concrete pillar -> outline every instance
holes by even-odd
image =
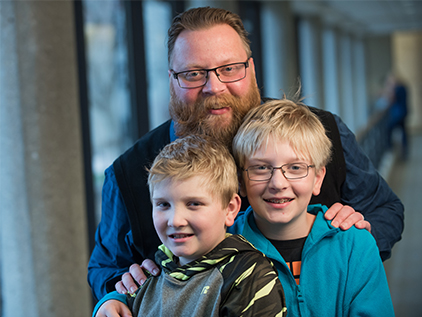
[[[1,215],[0,228],[3,317],[29,316],[33,317],[66,316],[89,316],[91,309],[91,296],[86,280],[86,267],[88,259],[87,232],[84,189],[80,117],[78,99],[76,52],[73,1],[1,1],[0,92],[0,175]]]
[[[408,122],[409,130],[420,133],[422,130],[422,50],[422,31],[409,31],[407,32],[396,32],[392,38],[393,64],[393,70],[404,80],[408,87],[408,105],[409,109]]]
[[[322,63],[321,46],[321,26],[318,18],[312,17],[302,17],[299,22],[298,31],[300,70],[300,74],[303,90],[303,94],[305,97],[305,104],[319,108],[324,108],[324,100],[322,82],[322,74],[321,67]]]
[[[338,115],[340,114],[340,106],[338,66],[337,49],[338,51],[338,42],[337,38],[336,31],[333,27],[329,26],[325,26],[322,33],[322,45],[323,63],[324,101],[325,99],[324,109]]]
[[[294,28],[294,17],[288,1],[262,1],[261,20],[262,54],[263,72],[264,76],[263,81],[263,92],[264,96],[275,98],[280,98],[285,93],[290,96],[295,93],[298,87],[298,78],[297,61],[296,42]]]
[[[346,33],[342,33],[340,40],[340,71],[341,87],[340,85],[341,93],[341,107],[340,112],[342,120],[343,120],[352,132],[356,132],[355,129],[355,103],[353,91],[354,91],[352,75],[352,63],[351,40],[350,35]]]
[[[366,127],[368,122],[369,114],[367,93],[366,84],[366,71],[365,54],[364,43],[362,39],[358,37],[352,37],[353,69],[353,84],[354,90],[355,112],[355,124],[356,132],[358,132]]]
[[[392,69],[391,40],[391,35],[373,35],[371,36],[367,36],[364,41],[365,45],[366,68],[367,90],[369,101],[370,114],[375,111],[375,103],[385,83],[385,79],[387,75]]]

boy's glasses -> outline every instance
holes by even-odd
[[[274,167],[270,165],[261,165],[251,166],[243,170],[247,172],[248,178],[253,181],[267,181],[271,179],[273,175],[275,169],[280,169],[284,177],[289,180],[294,179],[299,179],[307,177],[309,173],[309,168],[315,167],[315,165],[308,165],[304,163],[289,163],[283,165],[279,167]]]
[[[173,77],[177,80],[180,87],[185,89],[189,89],[198,88],[203,86],[207,83],[209,76],[209,71],[214,71],[216,75],[220,82],[225,83],[230,83],[238,81],[244,79],[246,76],[246,68],[249,68],[248,59],[246,62],[238,63],[233,63],[225,65],[210,69],[197,69],[180,72],[175,72],[171,70]]]

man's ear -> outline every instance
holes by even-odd
[[[319,171],[316,171],[315,181],[313,190],[312,194],[315,196],[319,195],[320,194],[320,190],[326,173],[326,167],[322,167]]]
[[[241,199],[239,195],[238,194],[234,194],[228,205],[227,210],[225,225],[228,227],[232,226],[237,215],[241,207]]]
[[[255,72],[255,68],[254,61],[252,57],[250,57],[249,60],[249,66],[254,76],[256,76]]]

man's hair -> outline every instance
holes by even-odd
[[[244,168],[245,160],[253,155],[262,146],[267,147],[270,136],[277,140],[286,141],[291,146],[298,158],[308,160],[315,166],[317,170],[327,165],[330,159],[331,151],[331,141],[326,135],[324,127],[316,115],[306,106],[299,101],[295,102],[285,98],[281,100],[272,100],[254,108],[247,114],[233,141],[233,154],[239,167]]]
[[[171,66],[173,50],[177,38],[183,30],[188,30],[193,31],[210,28],[216,25],[225,24],[229,25],[231,27],[239,34],[248,57],[252,55],[250,47],[250,42],[247,31],[246,31],[240,18],[237,14],[231,12],[220,8],[202,7],[190,9],[178,15],[174,18],[171,26],[168,31],[168,39],[167,43],[168,51],[168,60],[169,66]]]
[[[234,194],[238,193],[238,182],[236,165],[232,156],[229,151],[225,146],[210,139],[193,135],[182,138],[180,138],[165,146],[155,159],[149,171],[148,181],[151,197],[152,197],[156,184],[166,180],[177,181],[182,181],[195,176],[199,176],[203,177],[203,186],[207,187],[212,195],[221,199],[224,208],[227,207]]]

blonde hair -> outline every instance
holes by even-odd
[[[212,195],[221,199],[223,204],[223,208],[227,207],[234,194],[238,193],[238,182],[236,165],[232,156],[229,151],[225,146],[210,139],[206,139],[198,136],[193,135],[182,138],[180,138],[165,146],[155,159],[149,171],[148,181],[151,198],[154,191],[155,185],[163,181],[170,179],[173,181],[185,180],[195,176],[200,176],[204,178],[203,184],[208,187]]]
[[[252,53],[250,47],[250,41],[248,38],[248,34],[243,25],[241,18],[236,14],[224,9],[207,7],[199,7],[190,9],[178,15],[173,19],[172,24],[168,31],[168,39],[167,43],[168,51],[168,63],[171,68],[172,57],[174,46],[178,36],[185,30],[195,31],[197,30],[210,28],[216,25],[225,24],[229,25],[231,27],[239,34],[248,57],[251,57]]]
[[[279,140],[287,141],[293,149],[295,153],[299,158],[309,160],[318,170],[327,165],[330,159],[331,151],[331,141],[326,135],[324,127],[316,115],[306,106],[299,101],[295,102],[285,98],[281,100],[272,100],[254,108],[247,114],[233,141],[233,154],[239,167],[244,168],[246,158],[251,156],[263,146],[267,147],[269,138],[273,137]]]

